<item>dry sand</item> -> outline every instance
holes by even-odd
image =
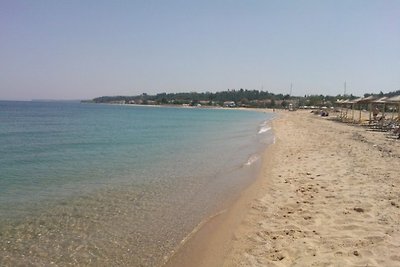
[[[272,122],[277,142],[266,150],[260,178],[245,191],[235,204],[227,210],[216,216],[198,230],[166,265],[167,266],[298,266],[400,266],[400,140],[388,138],[384,133],[368,131],[364,128],[337,122],[311,114],[307,111],[279,112],[280,117]]]
[[[304,111],[282,112],[280,118],[272,122],[276,137],[276,143],[272,148],[272,155],[265,157],[264,167],[255,199],[251,200],[247,212],[228,240],[229,246],[224,253],[223,266],[400,266],[400,140],[387,138],[384,133],[367,131],[363,128],[328,120]]]

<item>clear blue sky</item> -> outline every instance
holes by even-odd
[[[277,93],[288,93],[293,82],[293,95],[316,94],[343,94],[343,83],[347,80],[347,91],[359,96],[366,92],[388,92],[400,89],[400,1],[365,0],[301,1],[264,0],[254,1],[177,1],[173,0],[111,1],[36,1],[0,0],[0,99],[85,99],[105,95],[133,95],[147,93],[191,91],[217,91],[229,89],[262,89]]]

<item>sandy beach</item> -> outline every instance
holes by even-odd
[[[388,138],[384,133],[368,131],[363,128],[331,121],[309,113],[297,111],[281,113],[279,118],[272,123],[276,136],[276,141],[272,157],[268,157],[262,174],[264,195],[252,201],[250,210],[234,234],[234,238],[223,266],[400,266],[400,260],[400,144],[398,140]]]
[[[188,243],[180,254],[172,260],[170,266],[234,266],[400,266],[400,140],[388,138],[383,132],[368,131],[364,128],[337,122],[311,114],[307,111],[287,112],[279,112],[279,118],[273,121],[273,129],[276,135],[276,143],[269,148],[264,156],[263,169],[257,182],[245,192],[235,205],[203,227]]]

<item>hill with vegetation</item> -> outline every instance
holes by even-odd
[[[333,106],[338,99],[353,99],[358,97],[351,95],[339,95],[335,96],[319,95],[291,96],[287,94],[276,94],[266,91],[242,89],[237,90],[233,89],[219,92],[200,92],[162,93],[151,95],[144,93],[140,95],[132,96],[106,96],[98,97],[86,102],[97,103],[122,104],[158,105],[178,105],[201,106],[231,106],[258,108],[286,108],[289,104],[293,104],[297,106]],[[392,92],[386,94],[382,92],[376,96],[386,96],[390,97],[396,95],[400,95],[400,90]],[[365,97],[374,94],[364,94]]]

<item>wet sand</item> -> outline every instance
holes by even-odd
[[[273,128],[276,135],[276,143],[267,150],[264,156],[264,165],[258,180],[246,190],[233,206],[200,229],[167,266],[222,266],[400,266],[400,140],[388,138],[384,133],[368,131],[364,128],[336,122],[311,114],[307,111],[296,112],[281,112],[279,119],[273,121]]]

